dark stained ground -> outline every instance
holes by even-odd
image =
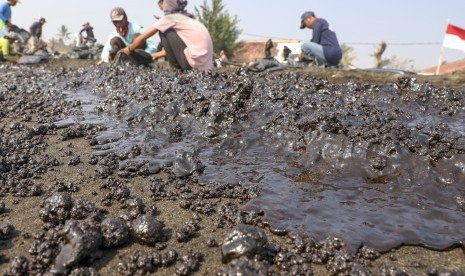
[[[228,68],[213,74],[167,72],[129,67],[110,68],[98,67],[88,61],[58,60],[40,66],[22,67],[1,66],[0,111],[0,185],[3,198],[1,237],[2,271],[8,275],[53,272],[87,276],[97,272],[103,275],[157,272],[164,274],[242,274],[389,275],[441,275],[447,272],[464,275],[465,258],[461,247],[464,199],[463,176],[463,109],[465,101],[465,73],[435,76],[314,69],[299,69],[268,73],[248,73],[237,68]],[[353,228],[349,213],[356,213],[363,226],[363,216],[356,212],[375,206],[390,206],[401,205],[398,213],[383,212],[387,207],[367,216],[387,225],[405,215],[405,232],[392,233],[389,227],[384,236],[365,228]],[[118,224],[108,218],[119,219],[127,233],[104,229]],[[417,246],[400,246],[403,242],[444,249],[437,251]],[[366,198],[375,205],[360,205],[359,198]],[[404,194],[415,198],[410,202],[400,200]],[[310,204],[313,195],[321,204]],[[426,216],[415,218],[415,212]],[[356,236],[357,230],[367,235]]]

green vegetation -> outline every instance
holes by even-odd
[[[58,41],[62,44],[63,44],[68,40],[69,40],[71,33],[70,33],[68,28],[64,25],[60,25],[62,26],[58,29],[57,38],[58,36]]]
[[[403,70],[410,71],[417,71],[414,67],[414,61],[410,59],[400,59],[396,56],[395,55],[385,58],[382,57],[387,47],[387,43],[383,40],[375,49],[373,54],[372,55],[374,58],[374,68],[387,68]]]
[[[196,8],[195,13],[199,19],[206,27],[209,31],[213,41],[214,48],[214,52],[218,54],[223,49],[227,55],[231,55],[238,46],[237,40],[241,32],[238,28],[238,20],[237,16],[232,16],[229,14],[221,0],[211,0],[211,6],[207,5],[207,0],[204,0],[204,2],[200,9]]]
[[[340,45],[343,53],[343,57],[342,58],[341,63],[344,68],[349,68],[353,66],[352,63],[353,61],[357,59],[355,55],[354,50],[353,48],[345,44],[342,44]]]

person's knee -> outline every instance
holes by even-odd
[[[110,41],[111,48],[109,56],[111,61],[116,55],[119,51],[126,47],[126,46],[123,40],[119,37],[113,37]]]
[[[110,45],[113,47],[117,47],[121,49],[122,49],[126,46],[123,40],[119,37],[113,37],[110,41]]]
[[[123,40],[119,37],[114,37],[110,40],[110,44],[112,48],[112,49],[116,49],[120,50],[126,47],[126,46]]]

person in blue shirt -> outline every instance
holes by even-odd
[[[110,12],[111,19],[115,27],[115,29],[110,35],[102,50],[101,59],[102,61],[107,63],[113,61],[117,55],[119,51],[125,48],[132,43],[135,38],[145,32],[145,29],[137,24],[128,21],[128,18],[123,8],[117,7]],[[151,54],[157,51],[157,45],[153,39],[147,39],[145,43],[132,52],[129,58],[137,65],[145,65],[152,62]]]
[[[27,42],[27,50],[24,52],[29,55],[33,55],[37,53],[40,49],[45,49],[46,47],[46,43],[41,40],[42,33],[43,29],[43,26],[46,22],[45,18],[41,17],[38,21],[36,21],[31,25],[29,30],[30,36]]]
[[[325,19],[316,17],[315,13],[311,11],[307,11],[301,15],[301,22],[300,29],[308,28],[313,30],[313,35],[311,41],[303,43],[301,47],[302,52],[299,56],[299,60],[304,60],[307,58],[315,57],[318,61],[319,64],[331,66],[337,66],[340,62],[342,58],[342,50],[339,44],[336,34]]]
[[[36,37],[37,39],[41,39],[42,32],[43,28],[43,26],[46,22],[46,19],[42,17],[37,21],[34,22],[30,27],[30,35]]]
[[[1,36],[5,35],[8,33],[8,29],[12,27],[11,18],[12,14],[11,7],[16,5],[19,2],[16,0],[7,0],[7,1],[1,4],[0,5],[0,32]]]

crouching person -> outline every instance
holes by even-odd
[[[30,37],[27,42],[27,50],[24,52],[28,55],[35,55],[40,51],[38,50],[43,50],[47,52],[47,45],[41,38],[43,27],[46,22],[45,18],[41,17],[38,21],[36,21],[31,25],[30,30]]]
[[[301,20],[300,29],[308,28],[313,30],[312,33],[312,37],[311,41],[303,43],[301,48],[302,52],[299,57],[302,61],[315,59],[316,57],[318,64],[328,66],[337,66],[340,62],[342,58],[342,50],[339,44],[336,34],[325,19],[317,17],[314,12],[310,11],[302,13]]]
[[[145,31],[144,28],[135,23],[129,22],[125,10],[119,7],[115,7],[110,13],[111,19],[115,27],[115,29],[110,35],[102,51],[101,58],[102,62],[107,62],[115,61],[120,51],[132,43],[134,39],[141,35]],[[151,54],[156,52],[157,44],[151,39],[145,41],[137,47],[133,48],[131,55],[129,55],[131,61],[138,65],[146,65],[152,62]]]
[[[17,63],[17,58],[22,54],[15,52],[11,51],[14,43],[19,39],[19,35],[13,32],[9,32],[7,35],[2,38],[0,38],[0,62],[4,62],[9,61],[15,63]]]
[[[154,60],[163,57],[167,59],[171,67],[182,70],[197,69],[203,71],[211,70],[213,65],[213,45],[211,37],[205,25],[183,13],[186,1],[170,0],[165,0],[160,7],[163,8],[164,14],[155,25],[150,28],[124,49],[123,53],[128,56],[148,39],[159,32],[163,50],[151,55]]]

